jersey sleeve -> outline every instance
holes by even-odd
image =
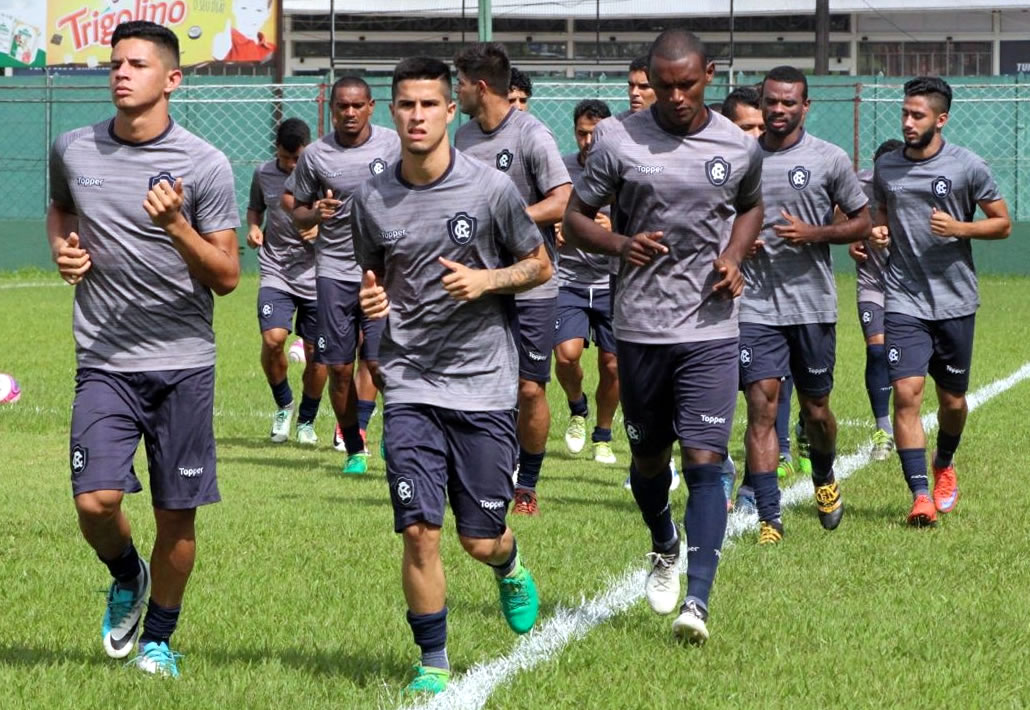
[[[196,230],[202,235],[228,229],[236,229],[240,224],[235,192],[235,182],[229,162],[223,153],[216,153],[199,164],[197,183],[194,190],[193,211],[193,223]]]
[[[621,181],[621,174],[619,170],[617,159],[613,152],[610,141],[601,141],[594,144],[587,155],[584,171],[574,186],[575,193],[584,203],[599,208],[612,202]]]
[[[298,161],[286,184],[286,190],[293,193],[298,203],[312,203],[319,198],[320,186],[312,161],[310,147],[302,152]]]
[[[524,146],[528,155],[535,185],[540,195],[545,195],[550,191],[557,187],[571,182],[569,175],[553,135],[546,127],[540,125],[535,127],[533,131],[526,136],[528,145]]]
[[[887,206],[886,191],[883,184],[879,161],[874,164],[872,183],[873,195],[873,201],[879,206]]]
[[[267,206],[264,199],[264,194],[261,188],[260,181],[260,175],[261,167],[259,166],[253,173],[250,189],[248,205],[248,209],[257,212],[262,213],[266,210]]]
[[[977,158],[970,166],[969,172],[970,178],[969,185],[974,203],[997,201],[1003,198],[990,168],[984,160]]]
[[[832,183],[834,191],[832,197],[834,203],[846,214],[852,214],[867,205],[869,201],[856,174],[852,168],[846,154],[842,151],[836,153],[833,163],[833,178]]]
[[[52,145],[49,166],[50,197],[57,208],[66,213],[76,213],[74,201],[68,182],[64,159],[64,150],[67,146],[64,136],[60,136]]]
[[[498,185],[492,192],[495,196],[492,212],[496,240],[503,250],[516,259],[530,253],[543,243],[540,230],[528,215],[525,204],[513,182],[508,179],[497,181]]]
[[[749,147],[747,170],[738,186],[738,191],[734,203],[738,214],[748,211],[761,201],[762,193],[762,159],[760,149],[756,140]]]
[[[355,258],[362,269],[381,273],[385,265],[383,248],[375,239],[376,232],[368,211],[367,204],[371,191],[367,183],[359,188],[352,198],[350,209],[350,222]]]

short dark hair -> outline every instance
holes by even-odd
[[[683,28],[675,27],[667,29],[660,33],[651,46],[648,56],[648,67],[652,66],[654,57],[673,60],[680,59],[691,54],[698,54],[704,65],[708,64],[705,46],[701,39],[691,32]]]
[[[111,38],[111,45],[112,49],[120,40],[132,38],[140,38],[151,42],[167,52],[172,59],[174,68],[179,68],[180,51],[178,38],[173,31],[164,26],[153,22],[140,20],[120,23],[115,29]]]
[[[771,69],[765,76],[761,84],[763,91],[766,81],[775,81],[785,83],[796,84],[800,83],[802,86],[802,96],[803,100],[808,100],[808,84],[806,76],[800,70],[795,67],[787,65],[783,65]]]
[[[890,139],[883,142],[876,150],[874,156],[874,164],[881,157],[886,154],[904,146],[905,145],[903,141],[896,139]]]
[[[634,72],[642,71],[646,74],[649,74],[649,55],[640,55],[632,60],[627,71],[631,73]]]
[[[452,89],[450,70],[446,64],[435,58],[423,56],[402,59],[395,67],[393,74],[391,88],[391,95],[395,96],[397,88],[400,82],[408,80],[440,80],[445,86],[445,95],[450,101]]]
[[[729,93],[722,103],[721,110],[722,115],[731,120],[735,120],[737,107],[740,105],[746,105],[756,109],[760,109],[760,93],[754,86],[740,86]]]
[[[510,77],[509,90],[519,90],[525,93],[527,97],[532,97],[532,82],[529,75],[512,66],[510,72]]]
[[[938,77],[920,76],[907,81],[904,85],[904,97],[917,96],[927,96],[928,100],[938,108],[938,113],[944,113],[949,111],[953,95],[950,85],[944,80]]]
[[[330,94],[332,102],[335,100],[337,90],[345,88],[360,88],[364,90],[368,99],[372,100],[372,94],[369,84],[363,79],[354,75],[345,75],[336,80],[332,86]]]
[[[580,118],[584,116],[594,120],[601,120],[610,117],[611,113],[610,109],[606,103],[597,99],[587,99],[579,102],[574,108],[573,117],[574,125]]]
[[[504,46],[496,42],[472,44],[458,52],[454,60],[455,67],[470,80],[474,82],[483,81],[492,92],[506,97],[511,83],[511,64]]]
[[[291,153],[295,153],[302,147],[310,143],[311,133],[308,125],[304,120],[294,117],[285,120],[280,125],[277,131],[276,140],[276,145],[280,146]]]

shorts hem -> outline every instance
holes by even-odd
[[[443,518],[442,514],[438,520],[430,520],[427,516],[416,513],[409,517],[399,520],[395,519],[394,526],[395,533],[402,534],[405,529],[418,523],[425,523],[439,528],[443,527]]]
[[[466,526],[460,523],[456,523],[456,528],[459,535],[470,538],[477,539],[495,539],[503,535],[508,526],[505,522],[501,527],[499,531],[490,532],[486,528],[475,526]]]
[[[157,509],[164,510],[186,510],[195,509],[202,506],[217,503],[221,501],[220,493],[199,498],[160,500],[152,499],[152,506]]]
[[[81,494],[90,493],[98,491],[119,491],[125,494],[133,494],[142,492],[142,485],[138,484],[135,486],[127,486],[125,479],[121,480],[109,480],[91,481],[78,485],[72,484],[73,497]]]

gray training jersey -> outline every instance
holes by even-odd
[[[191,369],[215,364],[212,292],[189,273],[187,266],[165,231],[153,223],[142,205],[150,188],[159,181],[182,179],[185,217],[200,235],[239,227],[232,170],[224,154],[174,122],[158,137],[136,145],[115,138],[112,119],[61,134],[52,146],[50,165],[50,196],[58,210],[77,214],[80,245],[89,253],[92,266],[75,289],[73,324],[78,366],[125,372]]]
[[[794,245],[776,234],[773,226],[787,223],[780,211],[785,211],[807,224],[823,226],[833,223],[835,205],[848,215],[864,207],[868,200],[863,192],[846,153],[838,147],[804,132],[796,144],[783,150],[771,151],[758,142],[762,157],[762,185],[764,216],[760,237],[766,245],[742,264],[745,285],[740,310],[740,321],[782,326],[812,323],[835,323],[837,319],[837,294],[829,243]]]
[[[340,145],[333,131],[305,148],[286,187],[301,203],[311,203],[325,196],[327,190],[332,190],[333,197],[344,202],[333,216],[319,225],[319,235],[315,242],[317,257],[317,276],[348,282],[360,282],[361,271],[355,259],[350,223],[350,209],[352,196],[359,186],[373,177],[386,171],[400,161],[400,141],[394,130],[378,126],[370,126],[372,132],[364,143],[351,147]]]
[[[588,154],[586,168],[575,188],[580,200],[599,207],[613,200],[613,230],[627,236],[646,231],[663,231],[662,243],[670,249],[668,254],[656,256],[648,266],[638,267],[622,261],[618,275],[613,326],[618,339],[641,344],[668,344],[738,337],[737,302],[713,295],[712,286],[720,279],[712,265],[728,244],[735,215],[751,208],[762,200],[761,159],[757,143],[727,119],[710,111],[707,124],[689,136],[666,132],[656,122],[653,110],[646,110],[610,126]]]
[[[609,257],[605,255],[589,253],[566,244],[559,249],[558,264],[559,286],[609,287]],[[564,163],[574,183],[578,180],[584,169],[579,160],[579,151],[562,156]],[[610,217],[610,208],[604,207],[599,211]]]
[[[946,142],[936,156],[920,161],[909,160],[903,153],[903,148],[881,156],[874,167],[874,190],[877,201],[886,207],[891,241],[885,277],[886,291],[885,311],[902,313],[928,320],[942,320],[970,315],[977,310],[979,303],[977,282],[970,239],[940,237],[931,233],[930,222],[933,208],[944,211],[960,221],[972,222],[979,202],[1000,200],[1001,196],[991,171],[982,158],[968,150]]]
[[[262,246],[258,250],[261,287],[269,287],[292,294],[300,298],[311,300],[316,299],[315,278],[315,249],[313,243],[302,240],[289,214],[282,207],[281,200],[288,174],[280,168],[276,159],[272,159],[257,167],[252,178],[248,209],[265,215]]]
[[[380,348],[379,367],[385,381],[385,403],[414,403],[470,411],[495,411],[515,407],[518,376],[518,356],[511,328],[512,297],[488,294],[468,303],[456,300],[444,290],[441,280],[449,271],[437,261],[440,256],[472,268],[501,268],[539,247],[543,238],[525,210],[526,205],[509,179],[478,161],[453,150],[448,171],[431,185],[411,186],[400,175],[399,166],[363,185],[354,196],[352,219],[357,256],[363,268],[383,274],[381,281],[391,304]]]
[[[520,111],[513,107],[499,126],[489,133],[483,131],[477,120],[471,120],[460,127],[455,134],[454,145],[460,151],[507,175],[514,183],[520,195],[527,205],[539,202],[551,190],[571,181],[553,135],[544,124],[527,112]],[[556,272],[549,282],[515,296],[520,300],[537,300],[557,297],[558,286],[556,245],[553,226],[538,227]]]
[[[856,263],[857,287],[857,303],[868,302],[883,307],[885,302],[884,293],[884,274],[888,257],[888,250],[874,247],[869,240],[865,240],[865,248],[868,258],[865,262]],[[873,192],[873,170],[863,170],[856,173],[864,193],[869,200],[869,208],[873,217],[877,214],[877,206]]]

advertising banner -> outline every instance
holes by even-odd
[[[46,23],[46,2],[42,0],[0,0],[0,67],[41,67],[45,65],[46,53],[44,34]]]

